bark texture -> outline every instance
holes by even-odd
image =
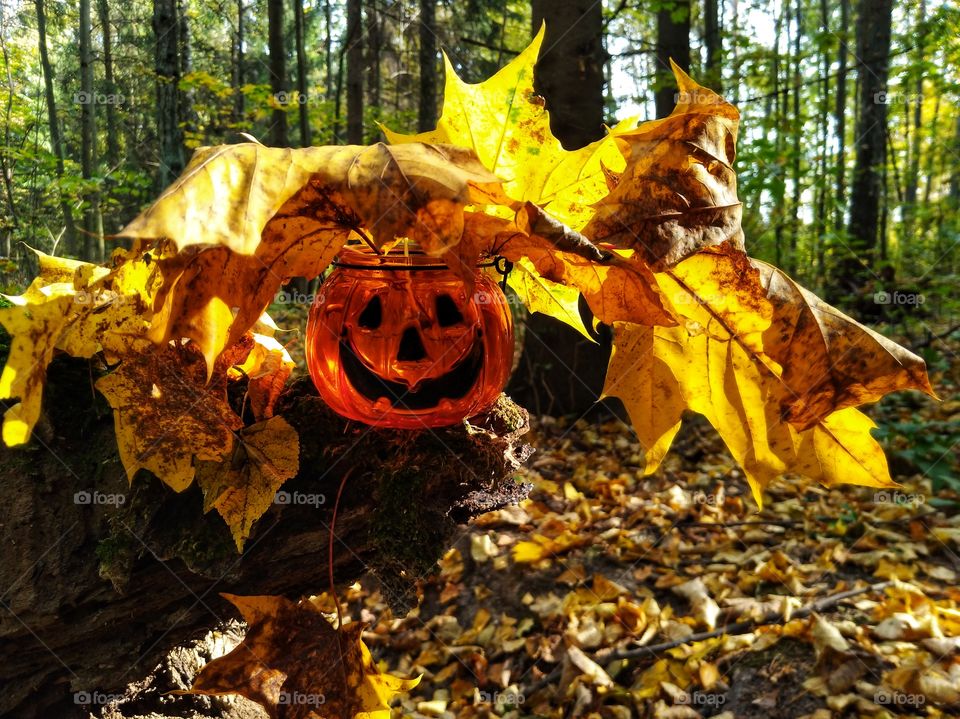
[[[147,674],[170,648],[197,637],[235,614],[217,593],[302,595],[322,592],[327,585],[328,525],[340,482],[348,472],[337,516],[334,569],[338,584],[349,584],[370,570],[379,577],[384,594],[398,610],[411,603],[415,580],[429,572],[451,543],[459,524],[482,512],[520,500],[527,490],[512,477],[531,450],[520,439],[527,429],[527,413],[504,396],[488,414],[464,424],[432,432],[376,430],[341,419],[324,406],[306,377],[290,386],[278,404],[278,410],[301,434],[300,474],[282,487],[290,501],[277,503],[258,522],[242,556],[236,552],[225,524],[215,512],[203,515],[201,494],[195,486],[178,495],[143,471],[129,487],[117,457],[110,410],[92,391],[90,366],[86,361],[58,359],[51,367],[44,417],[33,441],[24,450],[0,450],[0,500],[6,508],[0,523],[5,552],[0,562],[0,656],[0,716],[18,719],[87,717],[91,708],[75,701],[78,692],[94,696],[121,692],[126,684]],[[300,502],[307,495],[324,495],[326,502]]]
[[[858,104],[859,110],[856,128],[856,158],[850,190],[850,212],[848,228],[849,245],[842,261],[838,263],[838,273],[834,299],[849,303],[851,294],[858,295],[862,287],[875,276],[873,272],[881,239],[881,205],[886,157],[889,58],[891,37],[892,0],[862,0],[859,5],[859,16],[857,22],[857,48],[859,88]]]

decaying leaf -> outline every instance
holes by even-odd
[[[207,384],[204,358],[194,344],[188,343],[183,345],[168,345],[149,354],[126,358],[115,371],[97,380],[96,387],[107,399],[113,409],[120,456],[131,483],[139,468],[147,469],[176,491],[182,491],[190,485],[196,472],[192,460],[222,461],[234,452],[235,433],[243,423],[226,402],[226,366],[243,360],[240,355],[223,359],[224,368],[214,374],[213,381]]]
[[[626,157],[626,168],[613,190],[595,205],[596,211],[582,231],[592,239],[635,249],[643,259],[658,269],[670,267],[704,247],[727,243],[742,250],[741,207],[736,191],[736,172],[732,169],[740,113],[715,92],[699,85],[676,65],[672,64],[679,91],[679,102],[669,117],[644,123],[635,130],[618,135],[617,140]]]
[[[232,379],[246,377],[248,381],[246,398],[254,418],[258,421],[272,417],[276,401],[295,367],[295,363],[284,346],[272,336],[253,333],[252,338],[255,344],[244,362],[228,369],[228,378]]]
[[[408,691],[418,684],[420,678],[404,679],[379,672],[361,638],[364,624],[353,623],[336,630],[312,601],[307,598],[296,603],[279,596],[244,597],[224,594],[240,611],[249,628],[243,641],[228,654],[211,662],[202,669],[188,693],[214,695],[239,694],[263,706],[272,719],[390,719],[390,700],[397,694]]]
[[[196,469],[196,480],[204,494],[204,512],[215,507],[228,525],[239,551],[241,551],[255,521],[261,517],[273,503],[276,493],[285,481],[295,475],[299,468],[299,436],[287,421],[277,416],[245,428],[239,432],[237,446],[230,462],[199,462]]]

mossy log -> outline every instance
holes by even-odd
[[[488,414],[443,430],[412,432],[373,429],[341,419],[325,407],[306,378],[290,385],[276,407],[301,436],[300,473],[282,487],[292,501],[276,504],[258,521],[242,555],[238,554],[224,522],[215,511],[204,515],[201,493],[195,486],[177,495],[144,471],[129,485],[117,455],[111,411],[93,390],[89,363],[59,358],[51,367],[45,401],[46,413],[31,443],[21,450],[0,450],[0,500],[4,508],[0,524],[4,548],[0,568],[0,716],[21,718],[90,716],[73,698],[77,692],[113,693],[150,671],[165,651],[234,615],[218,593],[301,595],[319,593],[327,587],[329,524],[340,481],[348,473],[337,513],[334,570],[337,584],[349,584],[370,570],[379,577],[385,597],[399,608],[409,603],[416,580],[429,572],[453,540],[459,524],[478,514],[520,500],[527,490],[513,475],[531,449],[521,441],[527,429],[527,413],[504,396]]]

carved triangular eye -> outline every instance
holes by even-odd
[[[463,322],[464,318],[453,299],[448,294],[441,294],[436,297],[436,305],[437,321],[441,327],[449,327]]]
[[[370,299],[366,306],[359,316],[357,321],[359,326],[366,329],[376,329],[381,325],[383,316],[382,303],[380,295],[376,295]]]

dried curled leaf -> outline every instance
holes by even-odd
[[[238,379],[245,376],[248,380],[246,399],[254,418],[259,421],[273,416],[274,406],[287,380],[295,367],[295,363],[284,346],[271,336],[252,333],[254,344],[245,361],[228,370],[228,379]]]
[[[788,420],[802,430],[810,427],[820,418],[838,409],[873,402],[893,391],[915,389],[933,396],[924,361],[910,351],[857,322],[797,284],[779,269],[757,260],[750,261],[759,270],[760,280],[773,307],[773,319],[763,338],[764,351],[783,368],[783,378],[793,396],[784,409]]]
[[[627,166],[613,190],[595,205],[596,212],[582,231],[592,239],[635,249],[639,256],[657,269],[670,267],[702,248],[723,243],[742,249],[741,208],[736,189],[736,174],[733,168],[739,114],[735,108],[714,92],[699,85],[676,65],[672,64],[680,93],[679,102],[668,118],[643,123],[636,130],[618,135],[617,141],[624,153]]]
[[[335,717],[339,719],[390,719],[390,700],[398,693],[409,691],[419,683],[419,678],[404,679],[379,672],[360,637],[365,625],[354,623],[336,630],[309,598],[296,603],[279,596],[244,597],[222,594],[239,609],[249,627],[245,639],[228,654],[211,662],[202,669],[188,693],[212,695],[239,694],[263,706],[273,719],[301,719]]]
[[[274,417],[241,430],[238,437],[238,445],[229,463],[211,462],[199,462],[196,471],[196,480],[204,494],[204,512],[215,507],[229,526],[239,552],[249,536],[253,525],[271,506],[277,492],[284,482],[295,475],[299,468],[299,438],[297,432],[281,417]]]

